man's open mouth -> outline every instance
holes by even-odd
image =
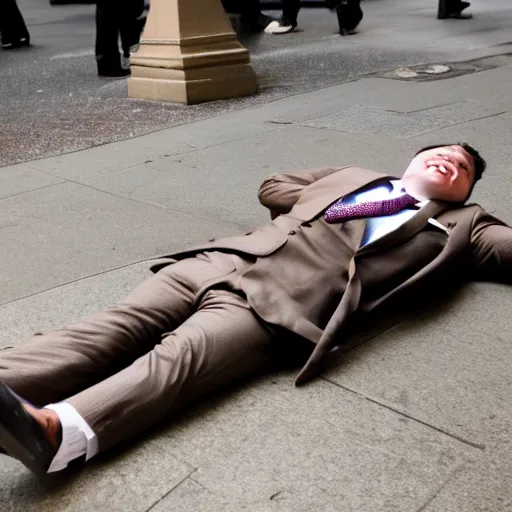
[[[437,172],[450,178],[452,174],[450,170],[449,170],[443,165],[438,166],[436,165],[431,165],[426,169],[430,172]]]

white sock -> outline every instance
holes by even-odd
[[[47,405],[45,409],[53,410],[58,416],[61,423],[62,431],[62,442],[48,470],[48,473],[60,471],[68,466],[69,462],[81,456],[86,455],[86,461],[98,453],[98,440],[96,435],[92,429],[74,407],[64,401],[60,403]]]

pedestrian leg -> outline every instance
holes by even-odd
[[[472,14],[461,13],[462,11],[470,6],[470,3],[465,1],[459,0],[439,0],[438,7],[438,12],[437,19],[445,19],[449,18],[454,19],[472,19]]]
[[[96,35],[95,52],[98,71],[98,75],[109,77],[122,77],[130,74],[129,70],[125,70],[121,67],[121,63],[119,49],[119,32],[123,7],[118,1],[110,0],[97,0],[96,5]]]
[[[297,19],[300,8],[300,0],[283,0],[282,3],[283,10],[282,15],[279,21],[274,21],[269,24],[265,30],[266,33],[275,34],[283,34],[291,32],[297,28]]]
[[[15,0],[4,0],[1,7],[0,24],[0,33],[3,49],[12,49],[22,46],[26,46],[30,44],[30,36],[24,20]]]

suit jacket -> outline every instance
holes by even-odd
[[[340,224],[326,224],[322,214],[327,207],[345,195],[396,177],[351,166],[342,168],[326,168],[296,173],[288,173],[270,177],[263,182],[258,193],[261,203],[270,209],[273,222],[243,236],[230,237],[166,257],[151,268],[156,271],[171,262],[191,256],[203,251],[218,251],[237,254],[252,262],[241,270],[237,281],[255,312],[265,321],[282,327],[316,344],[311,356],[297,378],[298,385],[318,374],[325,354],[344,341],[344,329],[351,320],[376,312],[402,307],[418,297],[433,298],[460,281],[478,279],[512,282],[512,229],[477,206],[432,200],[401,227],[360,248],[366,221],[359,219]],[[205,283],[205,288],[218,283]]]

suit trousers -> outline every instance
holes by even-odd
[[[143,431],[190,402],[235,380],[271,369],[276,361],[276,332],[254,314],[243,295],[226,289],[204,286],[210,281],[220,280],[234,269],[228,255],[213,252],[201,254],[166,267],[145,281],[117,305],[68,327],[33,337],[26,344],[0,351],[0,379],[6,383],[21,397],[38,406],[65,400],[81,414],[98,436],[99,450],[104,450]]]

